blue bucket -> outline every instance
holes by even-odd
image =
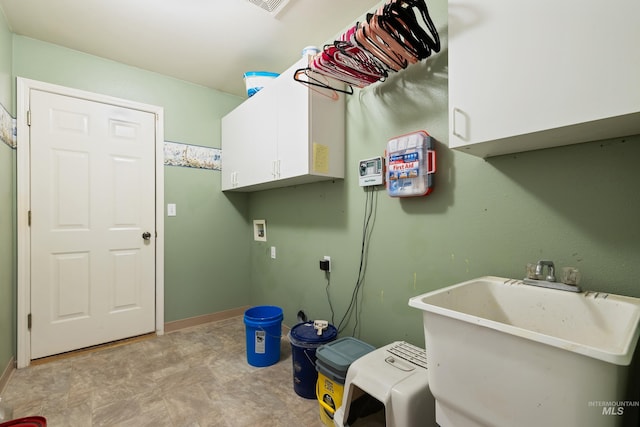
[[[283,317],[283,311],[280,307],[274,306],[258,306],[245,310],[244,319],[246,334],[246,348],[247,360],[250,365],[258,367],[264,367],[272,365],[278,362],[280,357],[281,324]]]
[[[329,324],[327,329],[323,330],[321,335],[317,335],[313,320],[305,323],[300,323],[292,328],[288,335],[292,348],[293,377],[294,387],[294,391],[300,396],[309,399],[316,399],[316,384],[318,376],[316,368],[316,349],[322,345],[335,340],[338,334],[337,330],[333,325]]]

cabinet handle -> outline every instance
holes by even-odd
[[[468,117],[463,111],[456,107],[453,107],[453,113],[452,134],[457,137],[466,141],[468,140]],[[462,134],[459,130],[459,126],[463,129]],[[458,118],[459,116],[463,124],[459,125],[460,120]]]
[[[279,160],[275,160],[273,161],[272,162],[272,175],[273,179],[278,179],[279,177]]]

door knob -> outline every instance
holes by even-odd
[[[145,232],[142,234],[142,238],[145,240],[150,240],[151,236],[151,233],[149,232]]]

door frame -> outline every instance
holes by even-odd
[[[23,368],[29,366],[31,358],[30,332],[28,326],[28,317],[31,305],[30,291],[31,287],[31,263],[30,228],[28,222],[30,207],[30,134],[27,122],[30,105],[30,90],[39,90],[57,94],[151,113],[155,115],[155,234],[155,331],[158,336],[164,334],[164,131],[164,112],[162,107],[137,102],[57,85],[25,78],[17,77],[17,168],[16,172],[17,182],[17,335],[17,368]]]

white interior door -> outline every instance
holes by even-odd
[[[33,359],[155,331],[156,322],[155,311],[155,193],[155,117],[154,113],[33,89],[30,93],[30,199],[31,355]]]

